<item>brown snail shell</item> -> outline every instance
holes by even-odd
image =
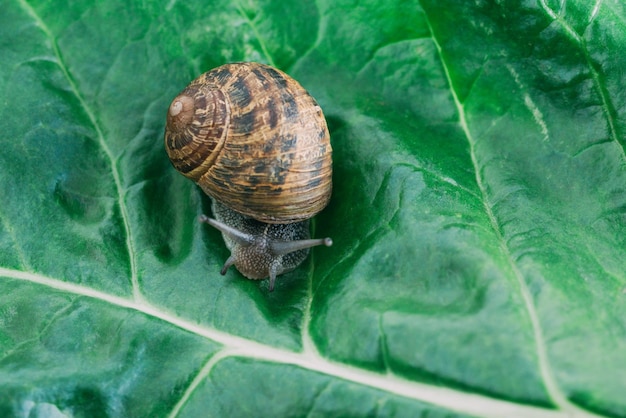
[[[330,198],[332,186],[332,153],[327,125],[319,105],[297,81],[277,69],[258,63],[235,63],[221,66],[198,77],[174,99],[168,111],[165,138],[165,146],[170,159],[177,170],[197,183],[205,193],[235,211],[266,223],[291,223],[311,218],[326,206]]]

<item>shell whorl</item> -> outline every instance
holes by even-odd
[[[320,107],[299,83],[279,70],[258,63],[237,63],[222,66],[201,75],[176,97],[169,107],[165,139],[167,152],[176,169],[197,183],[207,194],[235,211],[267,223],[290,223],[310,218],[323,209],[330,199],[332,170],[331,148],[328,130]]]
[[[215,159],[225,141],[229,118],[228,104],[222,92],[214,86],[204,83],[202,76],[195,80],[173,100],[168,110],[165,139],[165,148],[172,163],[177,170],[187,177],[197,182],[206,172]]]

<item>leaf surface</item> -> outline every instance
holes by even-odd
[[[626,12],[620,2],[523,2],[384,1],[212,2],[74,2],[62,8],[44,1],[9,0],[0,16],[0,98],[0,191],[4,197],[0,217],[0,416],[241,416],[262,414],[266,416],[626,416],[626,229],[625,80]],[[301,82],[319,102],[328,120],[334,152],[333,201],[314,221],[315,236],[333,236],[334,247],[316,249],[302,267],[279,278],[275,292],[269,293],[267,283],[246,280],[233,269],[223,278],[218,273],[228,254],[219,234],[195,221],[200,213],[210,213],[208,197],[171,167],[163,148],[164,115],[174,95],[201,72],[232,61],[258,61],[277,66]]]

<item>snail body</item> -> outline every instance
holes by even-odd
[[[172,102],[168,111],[165,135],[165,147],[172,164],[180,173],[197,183],[212,200],[213,219],[202,215],[200,220],[220,230],[231,253],[222,270],[223,275],[232,264],[245,276],[252,279],[270,278],[270,290],[274,290],[275,276],[294,269],[306,258],[310,246],[331,245],[331,239],[310,240],[309,219],[323,209],[329,201],[332,188],[332,152],[327,126],[320,107],[305,89],[293,79],[277,69],[259,63],[236,63],[222,66],[203,74],[188,85]]]

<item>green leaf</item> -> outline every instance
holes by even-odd
[[[618,1],[463,2],[424,0],[254,1],[72,2],[62,7],[47,1],[7,0],[0,15],[0,195],[0,415],[9,417],[308,416],[464,416],[515,417],[626,416],[626,92],[626,8]],[[315,236],[332,236],[334,247],[316,249],[302,267],[279,278],[275,292],[269,293],[267,282],[246,281],[238,272],[218,273],[228,254],[218,232],[196,222],[198,214],[210,212],[208,197],[171,167],[163,148],[164,117],[172,97],[201,72],[232,61],[259,61],[279,67],[301,82],[322,105],[330,127],[334,154],[334,190],[331,204],[315,219]]]

